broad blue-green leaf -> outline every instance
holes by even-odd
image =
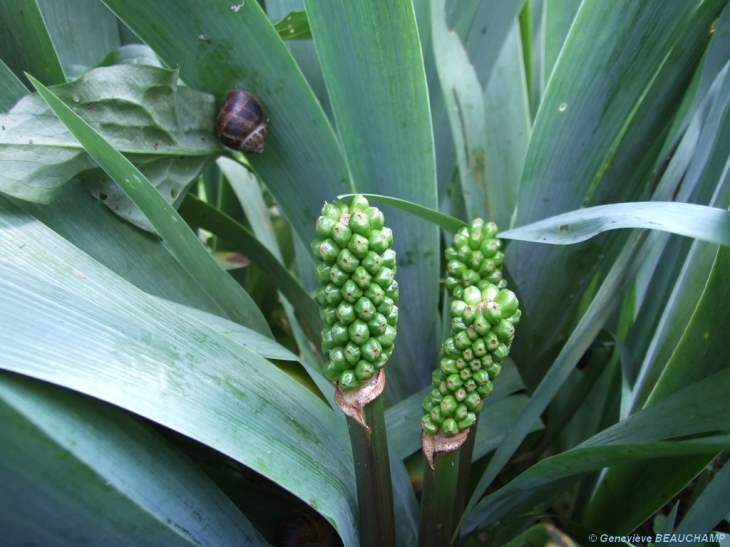
[[[266,359],[273,359],[285,361],[298,361],[299,357],[286,348],[270,338],[244,326],[219,316],[171,301],[162,301],[162,305],[167,306],[175,310],[175,314],[186,315],[190,321],[197,320]]]
[[[0,324],[0,347],[4,348],[1,367],[85,393],[127,409],[199,441],[243,463],[309,503],[334,522],[348,545],[355,544],[355,502],[350,453],[342,416],[273,365],[240,343],[156,298],[148,296],[64,240],[4,197],[0,202]]]
[[[58,387],[2,371],[0,375],[0,413],[3,425],[0,446],[0,476],[3,486],[0,490],[0,504],[7,509],[0,513],[3,541],[13,545],[116,545],[120,546],[191,545],[227,546],[238,545],[264,546],[266,542],[224,494],[199,469],[173,449],[151,428],[120,409]]]
[[[625,126],[620,137],[607,154],[595,177],[592,188],[584,201],[583,206],[644,200],[650,191],[654,201],[697,201],[705,204],[707,200],[690,200],[677,191],[675,184],[665,171],[669,157],[673,163],[677,153],[676,140],[681,133],[673,130],[680,125],[682,108],[680,104],[692,96],[692,75],[701,59],[710,38],[707,32],[718,12],[721,2],[705,2],[683,23],[682,36],[668,54]],[[672,120],[672,116],[678,110],[678,119]],[[656,180],[661,176],[663,180],[657,185]]]
[[[166,246],[158,237],[140,230],[116,216],[98,200],[90,196],[77,181],[68,184],[64,192],[51,207],[28,202],[16,203],[23,212],[38,220],[86,254],[144,292],[213,314],[220,313],[218,306],[205,292],[201,291],[197,282],[185,271]]]
[[[247,158],[260,178],[273,193],[286,216],[293,224],[294,232],[308,244],[310,237],[314,237],[314,223],[324,201],[353,190],[349,172],[335,135],[322,109],[292,57],[258,2],[199,2],[195,0],[160,0],[153,2],[129,2],[125,0],[104,0],[106,5],[146,43],[150,46],[167,66],[179,66],[181,79],[188,85],[212,93],[221,102],[227,90],[241,87],[254,93],[260,100],[269,119],[268,136],[265,153]],[[211,130],[215,121],[211,118]]]
[[[412,4],[409,0],[377,0],[366,2],[342,2],[338,0],[305,1],[309,19],[338,129],[357,191],[390,195],[436,209],[436,187],[433,142],[423,63]],[[394,232],[394,247],[398,256],[398,280],[401,302],[409,302],[400,309],[399,332],[412,334],[400,337],[389,367],[386,395],[396,401],[428,384],[437,348],[435,315],[438,293],[438,229],[397,210],[384,208],[386,223]]]
[[[0,6],[0,57],[23,83],[27,85],[28,81],[24,76],[25,72],[35,73],[46,85],[60,84],[66,81],[63,70],[37,2],[33,0],[4,0]]]
[[[499,238],[563,245],[568,245],[584,241],[608,230],[627,228],[638,228],[660,230],[723,245],[730,246],[730,214],[727,210],[686,203],[664,202],[636,202],[592,207],[560,215],[541,221],[499,233]]]
[[[175,256],[219,306],[222,312],[232,319],[263,333],[271,334],[263,316],[251,299],[229,275],[219,267],[197,237],[184,223],[177,213],[137,169],[51,92],[34,79],[29,77],[41,95],[91,157],[101,165],[145,215]]]

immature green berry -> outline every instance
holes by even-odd
[[[429,435],[440,434],[452,436],[473,426],[476,421],[476,415],[482,408],[484,399],[493,389],[493,380],[501,370],[500,362],[508,355],[520,317],[519,303],[514,293],[507,289],[501,273],[504,256],[501,251],[501,241],[496,239],[497,229],[495,224],[476,219],[470,225],[459,230],[455,235],[452,245],[445,250],[447,275],[445,283],[453,297],[450,307],[452,318],[451,336],[442,344],[439,356],[439,367],[433,372],[431,393],[424,399],[422,424],[424,432]]]
[[[322,372],[329,381],[336,382],[342,390],[351,390],[373,377],[384,365],[393,351],[398,315],[397,303],[399,292],[395,278],[397,269],[395,253],[392,249],[393,232],[385,226],[382,211],[369,205],[365,196],[357,195],[348,202],[325,203],[316,224],[316,237],[310,248],[319,262],[316,275],[321,285],[316,294],[321,307],[320,314],[326,325],[322,332],[322,349],[327,359]]]

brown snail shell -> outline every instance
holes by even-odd
[[[240,89],[235,89],[228,92],[224,103],[218,115],[216,127],[220,140],[225,146],[242,152],[259,154],[263,152],[267,135],[267,119],[257,98],[247,91]]]

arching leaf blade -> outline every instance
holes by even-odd
[[[633,119],[633,115],[642,103],[655,75],[675,47],[688,39],[706,43],[709,35],[691,31],[697,22],[694,12],[712,12],[720,9],[722,1],[693,4],[670,4],[657,0],[640,3],[622,0],[609,3],[584,2],[578,11],[541,100],[526,156],[514,226],[535,222],[539,219],[579,209],[593,195],[611,196],[624,190],[632,168],[623,177],[613,171],[605,188],[602,183],[611,156],[633,122],[644,125],[656,122],[654,135],[670,126],[674,110],[668,105],[648,118]],[[545,354],[571,319],[577,306],[576,294],[580,294],[599,268],[606,249],[622,244],[622,235],[612,232],[582,245],[554,248],[514,241],[506,250],[507,260],[516,285],[523,297],[524,313],[534,319],[530,360],[534,360]],[[686,81],[672,81],[676,94],[684,92]],[[558,305],[565,311],[558,319],[550,312]],[[660,145],[648,151],[656,158]],[[549,296],[541,288],[551,286]],[[637,127],[630,134],[640,134]]]
[[[687,203],[665,202],[636,202],[632,203],[613,204],[587,208],[559,215],[521,227],[504,231],[499,234],[500,238],[560,245],[568,245],[585,241],[599,234],[609,230],[632,228],[660,230],[730,247],[730,212],[717,208]]]

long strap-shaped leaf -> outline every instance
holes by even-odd
[[[639,202],[617,204],[593,207],[567,213],[500,233],[501,238],[552,244],[567,245],[584,241],[605,231],[624,228],[639,228],[660,230],[723,245],[730,246],[730,212],[722,209],[686,203],[666,202]]]
[[[537,502],[535,489],[549,487],[557,481],[570,477],[579,478],[585,473],[609,466],[633,462],[637,459],[651,459],[655,460],[673,455],[715,454],[730,444],[730,435],[726,434],[692,441],[662,442],[682,436],[705,434],[726,430],[730,419],[730,402],[724,393],[726,383],[730,378],[730,371],[726,370],[695,384],[690,385],[653,408],[648,408],[602,432],[569,451],[539,462],[507,485],[484,499],[474,508],[467,521],[466,530],[478,526],[488,526],[499,520],[517,505],[527,499]],[[553,489],[545,498],[560,494]],[[707,404],[698,409],[698,399]]]

